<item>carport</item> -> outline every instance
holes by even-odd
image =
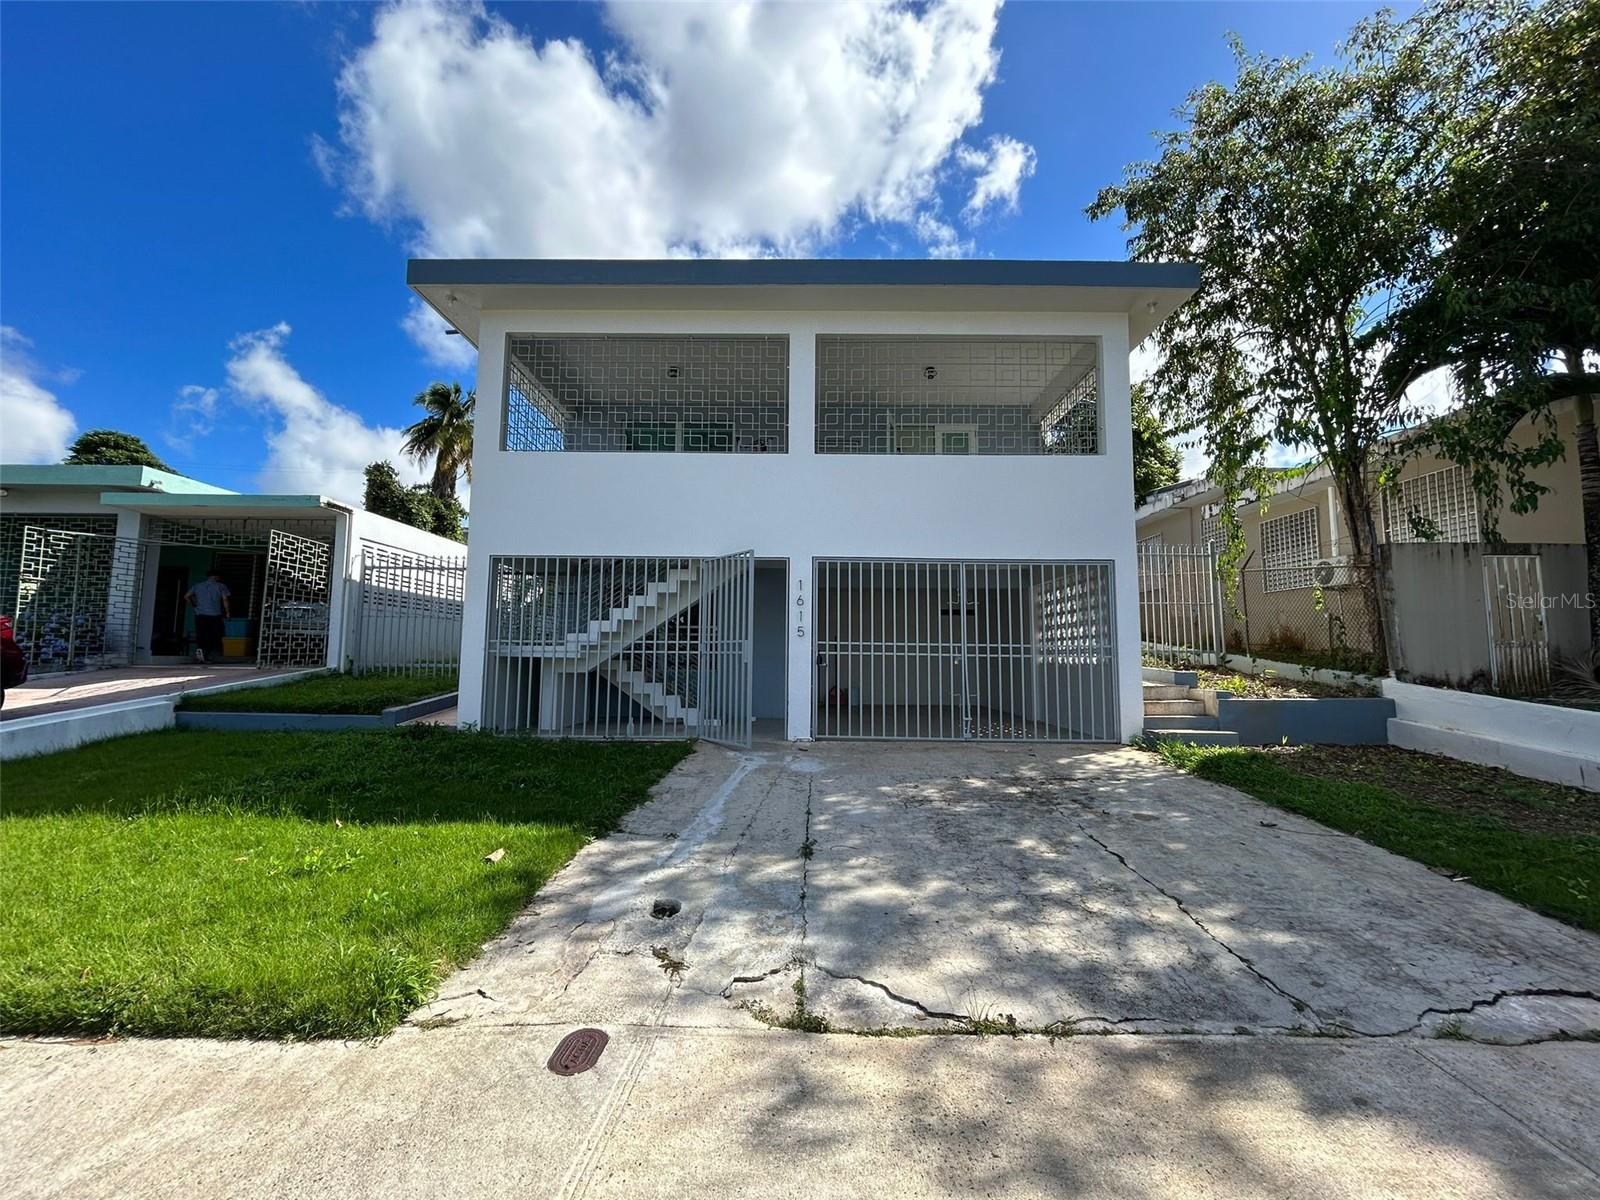
[[[1107,562],[1058,561],[903,560],[856,558],[815,561],[817,738],[1107,742],[1119,740],[1112,568]]]

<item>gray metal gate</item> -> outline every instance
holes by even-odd
[[[14,612],[14,634],[33,671],[41,673],[124,666],[132,662],[146,560],[146,544],[136,539],[24,525]]]
[[[331,578],[332,548],[325,542],[275,529],[269,535],[258,651],[258,666],[324,666],[327,662],[331,606]]]
[[[1138,546],[1140,632],[1142,656],[1175,666],[1217,665],[1224,650],[1224,613],[1216,548],[1207,546],[1151,544]]]
[[[860,739],[1115,741],[1120,739],[1112,566],[1101,562],[820,559],[814,562],[817,737]]]
[[[466,561],[464,557],[423,555],[383,544],[367,542],[362,545],[361,568],[352,671],[356,675],[378,673],[456,677],[459,667]]]
[[[1485,600],[1492,686],[1499,692],[1516,695],[1547,695],[1550,689],[1550,661],[1540,557],[1536,554],[1487,554],[1483,556]]]
[[[714,558],[648,557],[495,556],[490,565],[481,725],[490,730],[576,738],[703,738],[735,745],[749,745],[752,724],[751,667],[754,567],[752,552]]]

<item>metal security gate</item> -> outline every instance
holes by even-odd
[[[1485,601],[1492,685],[1497,692],[1515,695],[1547,695],[1550,689],[1550,663],[1540,556],[1536,554],[1483,555]]]
[[[367,542],[362,545],[360,583],[352,674],[434,675],[452,678],[458,675],[466,562],[465,557],[423,555],[383,544]]]
[[[491,559],[481,726],[499,732],[527,732],[548,737],[645,739],[702,738],[734,745],[749,745],[752,725],[753,552],[720,557],[641,557],[497,556]]]
[[[258,666],[323,666],[327,662],[331,604],[331,575],[332,547],[325,542],[275,529],[269,535],[258,651]]]
[[[1175,666],[1217,665],[1224,650],[1224,613],[1216,549],[1208,546],[1151,544],[1138,546],[1140,632],[1142,656]]]
[[[754,597],[754,553],[746,552],[704,560],[701,566],[701,591],[699,605],[700,679],[698,688],[701,736],[711,741],[748,748],[752,732],[752,653]]]
[[[146,544],[136,539],[28,525],[23,528],[14,613],[14,635],[34,672],[47,673],[129,665],[133,658],[146,558]]]
[[[1113,741],[1120,740],[1112,572],[1110,563],[927,560],[826,559],[814,561],[817,737],[861,739]]]

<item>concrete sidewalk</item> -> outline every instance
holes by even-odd
[[[0,1057],[0,1193],[14,1200],[168,1197],[639,1197],[1081,1196],[1138,1198],[1591,1197],[1600,1189],[1592,1114],[1600,1078],[1600,1048],[1569,1043],[1510,1048],[1449,1042],[1197,1037],[927,1037],[898,1039],[617,1025],[596,1070],[566,1079],[545,1071],[544,1060],[567,1027],[406,1029],[379,1046],[131,1042],[93,1046],[9,1042]]]

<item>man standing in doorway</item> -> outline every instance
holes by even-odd
[[[221,660],[225,618],[231,614],[231,591],[222,580],[218,571],[213,566],[204,581],[197,584],[187,593],[186,599],[195,608],[196,660],[203,663]]]

